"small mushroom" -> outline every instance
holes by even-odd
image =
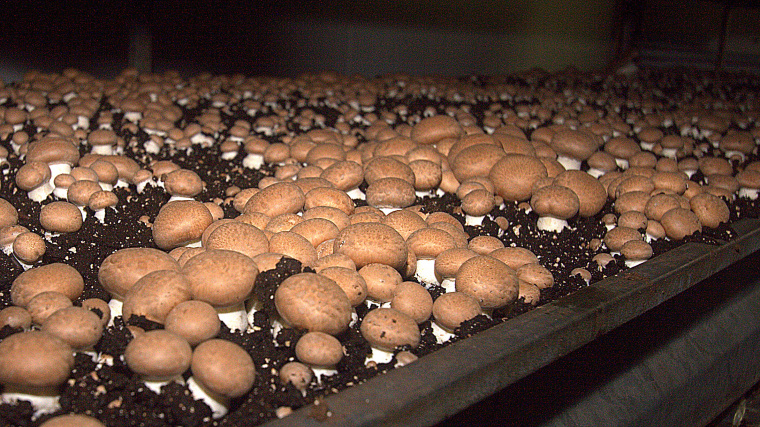
[[[574,191],[566,187],[558,185],[551,185],[537,189],[531,198],[530,204],[533,209],[539,216],[537,224],[537,229],[548,231],[559,232],[566,227],[568,227],[567,220],[577,214],[580,206],[579,198]]]
[[[40,212],[40,223],[44,229],[51,232],[66,233],[70,233],[78,231],[83,224],[83,215],[76,205],[68,202],[60,201],[55,201],[43,206]]]
[[[94,345],[100,340],[103,332],[103,324],[100,319],[96,314],[85,308],[81,307],[71,306],[56,311],[47,317],[41,324],[41,330],[59,338],[65,342],[75,351],[80,351],[91,350]]]
[[[106,427],[105,425],[95,418],[81,414],[67,414],[65,415],[59,415],[49,419],[42,423],[39,427]]]
[[[220,332],[221,322],[217,313],[213,306],[203,301],[195,300],[186,300],[175,305],[168,313],[163,321],[166,330],[177,334],[186,339],[191,346],[195,346],[216,336]]]
[[[478,255],[463,262],[456,275],[455,283],[456,291],[464,293],[475,298],[483,309],[493,309],[503,307],[516,301],[518,294],[518,276],[514,270],[498,259],[488,256]]]
[[[429,292],[421,285],[415,282],[406,281],[397,285],[390,305],[390,307],[406,314],[413,319],[419,324],[429,319],[432,313],[433,299]]]
[[[201,202],[190,200],[170,201],[161,208],[153,223],[152,230],[153,238],[156,244],[160,249],[169,250],[176,247],[200,242],[203,231],[213,222],[213,218],[207,207]]]
[[[348,298],[340,286],[330,279],[315,273],[300,273],[289,277],[282,282],[275,292],[274,301],[278,312],[285,322],[293,327],[310,331],[319,331],[335,335],[345,330],[348,326],[351,319],[351,305]]]
[[[130,341],[124,352],[124,358],[128,367],[134,372],[140,375],[146,386],[157,393],[160,393],[160,387],[172,381],[182,381],[181,375],[190,367],[193,351],[185,339],[178,335],[165,330],[158,329],[140,334]]]
[[[412,318],[405,314],[392,308],[377,308],[368,312],[365,316],[360,327],[361,334],[370,344],[374,351],[370,359],[378,363],[387,363],[392,356],[392,352],[397,346],[408,345],[414,348],[419,344],[421,337],[418,325]]]
[[[331,335],[322,332],[312,331],[301,336],[296,344],[295,349],[296,356],[298,360],[311,368],[319,380],[322,375],[330,375],[337,373],[336,366],[343,357],[344,348],[338,339]]]
[[[314,374],[310,367],[299,362],[288,362],[280,368],[279,373],[280,380],[285,384],[289,383],[305,394],[307,388],[313,378]]]

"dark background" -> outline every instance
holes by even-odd
[[[217,2],[141,1],[68,2],[11,0],[3,3],[0,42],[0,79],[14,82],[30,69],[56,73],[70,66],[108,79],[142,57],[142,71],[161,72],[171,68],[187,75],[203,72],[290,76],[307,71],[331,69],[347,74],[358,73],[368,76],[397,72],[452,75],[508,73],[536,66],[552,71],[571,66],[584,70],[604,68],[634,46],[640,60],[661,65],[691,65],[704,68],[715,66],[725,2],[658,0],[637,1],[573,0],[558,2],[547,0],[422,0],[418,1],[368,0],[360,2],[287,0],[278,2],[222,1]],[[757,71],[760,55],[760,16],[755,1],[733,1],[726,20],[725,66]]]

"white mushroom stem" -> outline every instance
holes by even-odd
[[[230,160],[234,159],[237,156],[238,152],[236,151],[228,151],[230,152],[225,152],[221,154],[221,158],[224,160]]]
[[[264,163],[264,159],[263,154],[257,154],[249,153],[243,160],[243,166],[247,168],[254,169],[260,169]]]
[[[91,153],[93,154],[106,155],[112,155],[116,154],[114,150],[112,145],[108,144],[104,144],[106,145],[93,145],[91,149]]]
[[[192,197],[182,196],[176,195],[172,195],[168,201],[167,203],[174,201],[179,201],[196,200]]]
[[[557,157],[557,161],[561,164],[568,170],[580,170],[582,162],[580,160],[565,156],[561,155]]]
[[[751,200],[755,200],[757,199],[760,192],[760,190],[758,189],[749,188],[745,187],[741,187],[738,192],[738,196],[741,197],[746,197],[750,199]]]
[[[447,293],[456,291],[456,282],[454,277],[449,277],[451,278],[445,278],[441,281],[440,285],[444,288]]]
[[[47,198],[54,190],[55,186],[49,182],[47,182],[27,192],[27,194],[30,200],[38,202],[41,202]]]
[[[387,215],[395,211],[401,210],[401,208],[393,207],[391,208],[379,208],[380,211],[384,213],[383,214]]]
[[[316,378],[318,383],[321,383],[321,377],[324,376],[328,377],[338,373],[337,369],[334,366],[328,367],[312,365],[309,365],[314,373],[315,378]]]
[[[72,170],[72,166],[67,163],[50,163],[48,165],[51,171],[50,185],[54,187],[54,181],[57,176],[63,174],[70,174]]]
[[[735,150],[729,150],[724,152],[724,157],[728,158],[729,159],[734,156],[738,156],[741,160],[742,163],[745,159],[745,155],[743,152]]]
[[[566,220],[553,217],[549,216],[543,216],[538,218],[537,224],[537,228],[544,231],[561,232],[564,228],[569,227]]]
[[[16,261],[22,266],[24,270],[27,270],[33,267],[33,265],[31,264],[29,264],[21,260],[14,254],[13,256]]]
[[[415,276],[421,283],[430,284],[438,284],[438,280],[435,276],[435,259],[418,259],[416,265],[416,269]]]
[[[112,297],[108,304],[111,314],[111,318],[108,323],[108,326],[113,326],[113,319],[118,316],[121,316],[123,312],[122,309],[123,305],[123,301],[117,298]],[[125,321],[129,319],[124,319]]]
[[[240,303],[229,307],[216,308],[220,320],[229,328],[234,331],[238,330],[241,331],[246,331],[249,325],[248,316],[244,303]]]
[[[629,268],[632,268],[636,266],[645,262],[647,260],[626,260],[624,261],[625,265]]]
[[[483,220],[486,216],[477,216],[465,215],[465,225],[473,226],[477,226],[482,225]]]
[[[35,411],[33,417],[36,418],[42,414],[54,412],[60,408],[59,399],[60,394],[58,387],[27,387],[11,385],[6,385],[3,392],[0,396],[0,402],[5,403],[15,403],[18,401],[29,401]]]
[[[664,148],[660,154],[661,156],[670,158],[675,159],[676,159],[678,150],[674,148]]]
[[[595,178],[598,178],[606,173],[606,172],[600,169],[594,168],[590,168],[587,172],[587,173]]]
[[[640,146],[642,149],[643,150],[648,151],[652,151],[653,148],[655,143],[643,142],[644,141],[640,142]]]
[[[184,385],[184,381],[183,377],[179,375],[168,379],[158,380],[152,380],[142,379],[146,387],[151,390],[158,394],[162,393],[160,388],[172,382],[176,382]]]
[[[629,163],[627,159],[617,158],[615,158],[615,163],[616,161],[617,166],[624,170],[628,168],[629,167]]]
[[[229,399],[223,396],[209,390],[199,383],[191,376],[186,383],[194,398],[202,401],[211,408],[213,418],[219,418],[227,414],[228,411]]]
[[[359,188],[355,188],[348,191],[347,192],[348,196],[352,199],[363,200],[367,199],[365,195]]]
[[[144,148],[147,153],[156,154],[160,152],[161,148],[156,142],[151,139],[149,139],[143,144]]]
[[[432,326],[434,336],[435,336],[438,343],[444,343],[456,335],[448,331],[441,327],[438,323],[434,321],[431,326]]]
[[[366,358],[365,364],[369,362],[374,362],[380,364],[389,363],[393,357],[393,353],[373,347],[370,349],[372,350],[371,355]]]

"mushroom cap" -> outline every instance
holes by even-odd
[[[41,325],[50,315],[61,309],[73,306],[72,301],[66,296],[58,292],[51,291],[47,291],[38,294],[30,299],[26,307],[32,318],[32,322],[37,325]]]
[[[53,232],[67,233],[79,231],[83,223],[82,214],[77,206],[71,203],[63,201],[55,201],[43,206],[40,212],[40,223],[45,230]]]
[[[290,383],[298,390],[305,390],[313,378],[314,374],[310,367],[299,362],[288,362],[280,368],[279,373],[280,380],[285,384]]]
[[[551,146],[558,154],[580,160],[586,160],[597,150],[598,146],[597,138],[590,132],[583,130],[564,129],[555,133],[552,137],[551,142]]]
[[[20,260],[28,264],[32,264],[39,260],[46,252],[46,247],[45,240],[38,234],[31,232],[22,232],[16,236],[13,242],[13,254]]]
[[[642,240],[642,235],[638,230],[621,226],[617,226],[606,233],[604,237],[604,242],[610,251],[618,252],[625,243],[632,240]]]
[[[269,247],[269,242],[263,231],[251,225],[241,222],[232,220],[219,225],[209,234],[204,245],[208,249],[224,249],[236,251],[252,258],[257,255],[268,251]]]
[[[335,335],[345,330],[350,322],[352,308],[348,298],[342,288],[329,278],[315,273],[299,273],[284,280],[276,290],[274,298],[277,311],[287,323],[296,328],[312,331],[319,331]]]
[[[354,203],[345,191],[330,187],[319,187],[308,190],[303,198],[305,198],[303,207],[307,211],[317,207],[329,207],[336,208],[342,211],[347,215],[351,215],[355,210],[355,205]]]
[[[639,260],[645,260],[651,258],[653,254],[653,250],[650,244],[642,240],[632,240],[625,243],[620,249],[620,253],[628,260],[636,261]]]
[[[78,163],[80,157],[78,147],[68,139],[56,136],[46,136],[39,140],[30,143],[27,150],[26,157],[26,162],[38,161],[46,163],[64,163],[72,166]]]
[[[99,341],[103,331],[103,324],[99,316],[93,312],[83,307],[71,306],[56,311],[46,318],[42,325],[41,330],[59,338],[68,344],[73,350],[77,351],[89,348],[96,344]]]
[[[30,313],[25,308],[17,306],[8,306],[1,310],[0,311],[0,329],[7,325],[16,328],[21,328],[25,330],[30,329],[32,322],[32,318]]]
[[[531,198],[533,185],[539,178],[547,177],[548,173],[546,168],[542,162],[537,158],[521,154],[507,154],[494,164],[488,175],[491,180],[494,184],[497,194],[507,201],[523,201]]]
[[[379,223],[363,223],[350,224],[340,232],[334,243],[334,252],[348,255],[359,268],[371,263],[382,263],[390,266],[399,271],[403,271],[408,255],[406,243],[401,235],[394,229],[387,225]]]
[[[313,331],[302,335],[296,344],[295,349],[296,356],[299,361],[307,365],[325,367],[335,366],[343,358],[343,347],[340,341],[332,335],[323,332]]]
[[[285,213],[298,213],[304,206],[305,200],[305,196],[300,187],[293,183],[289,182],[279,182],[262,189],[251,196],[245,204],[244,213],[259,212],[272,217]]]
[[[414,348],[419,344],[421,337],[418,325],[414,319],[403,313],[392,308],[385,308],[381,307],[369,311],[365,316],[360,327],[360,331],[363,337],[369,342],[372,347],[387,351],[393,351],[396,347],[404,345],[409,345]]]
[[[561,173],[555,177],[554,184],[566,187],[570,189],[577,195],[580,204],[578,214],[583,217],[589,217],[593,216],[603,208],[607,200],[607,192],[604,187],[597,179],[585,172],[578,170],[568,170]]]
[[[140,334],[130,341],[124,352],[124,358],[129,368],[148,380],[165,380],[184,373],[190,366],[193,352],[187,341],[177,334],[164,330],[159,329]]]
[[[526,248],[516,247],[504,247],[491,252],[489,256],[499,259],[513,269],[516,270],[522,265],[532,263],[538,263],[538,259],[534,253]]]
[[[409,209],[400,209],[389,213],[381,219],[381,223],[389,226],[395,229],[405,240],[414,232],[422,228],[427,227],[427,224],[420,214]]]
[[[312,266],[316,261],[318,257],[316,249],[311,242],[301,235],[291,231],[283,231],[275,234],[270,237],[268,251],[271,252],[284,254],[299,261],[305,266]]]
[[[396,286],[403,281],[401,274],[396,270],[388,265],[377,263],[373,263],[365,265],[357,271],[362,276],[367,286],[368,297],[376,301],[387,302],[392,299]]]
[[[419,324],[429,319],[432,313],[433,299],[429,292],[419,283],[406,281],[399,284],[396,288],[391,303],[391,308],[395,309],[407,315],[413,319]]]
[[[219,339],[211,339],[198,345],[192,355],[191,369],[194,378],[206,388],[217,394],[230,398],[240,397],[246,393],[253,387],[256,373],[254,363],[249,354],[240,346],[232,342]]]
[[[17,224],[18,220],[18,213],[15,207],[11,203],[4,199],[0,197],[0,229],[4,228],[4,227]]]
[[[15,178],[16,185],[23,190],[30,191],[49,181],[52,173],[48,165],[43,162],[27,162],[17,170]]]
[[[674,208],[665,213],[662,217],[660,221],[668,237],[675,240],[680,240],[687,236],[702,230],[702,225],[697,215],[689,209],[679,208]]]
[[[154,322],[164,323],[166,316],[177,304],[191,299],[190,282],[184,274],[176,270],[157,270],[147,274],[138,280],[127,292],[123,300],[122,313],[124,320],[128,321],[132,315],[141,315]]]
[[[448,249],[442,252],[435,258],[434,267],[436,278],[440,281],[447,278],[453,278],[456,274],[462,264],[467,260],[478,255],[477,253],[466,247],[459,247]]]
[[[251,258],[238,252],[220,249],[210,249],[189,259],[182,267],[182,271],[189,280],[192,298],[207,302],[216,307],[229,307],[243,302],[251,293],[259,270]]]
[[[551,287],[554,285],[554,279],[552,274],[548,269],[537,263],[530,263],[522,266],[517,269],[517,276],[519,280],[535,285],[540,289]]]
[[[434,259],[443,251],[457,247],[456,241],[450,234],[443,230],[430,227],[422,228],[412,233],[407,239],[407,245],[410,250],[414,252],[415,256],[419,259]]]
[[[490,144],[484,144],[480,144],[472,145],[464,148],[456,154],[452,162],[451,153],[449,157],[451,169],[459,183],[467,179],[477,176],[487,176],[494,165],[502,157],[506,155],[505,151],[501,146]]]
[[[203,301],[195,300],[187,300],[176,305],[169,311],[164,320],[165,329],[181,336],[186,339],[192,347],[202,342],[214,337],[219,333],[221,326],[221,322],[215,309],[209,304]]]
[[[195,172],[187,169],[177,169],[165,175],[163,179],[165,188],[170,194],[174,196],[193,197],[199,194],[203,191],[203,182],[199,175]]]
[[[503,262],[490,256],[479,255],[465,261],[460,267],[456,275],[455,282],[456,290],[474,297],[483,308],[497,308],[505,306],[515,301],[518,295],[518,277],[516,271]]]
[[[371,206],[381,208],[402,208],[410,206],[415,203],[416,197],[415,190],[412,183],[396,177],[387,177],[374,180],[366,189],[366,201]]]
[[[52,263],[27,270],[20,274],[13,282],[11,286],[11,299],[14,305],[25,307],[32,298],[40,293],[49,291],[58,292],[64,295],[73,301],[81,295],[84,289],[84,281],[80,273],[75,269],[67,264],[59,263]]]
[[[368,292],[368,287],[366,282],[362,276],[354,269],[338,266],[331,266],[318,271],[319,274],[329,278],[339,285],[347,296],[352,306],[356,306],[362,303],[367,298]]]
[[[567,219],[574,216],[578,213],[580,206],[579,198],[573,190],[563,186],[554,184],[537,189],[533,194],[530,202],[531,206],[538,215],[543,217],[545,216],[563,219]]]
[[[718,197],[708,193],[700,193],[692,197],[689,202],[691,209],[697,216],[703,225],[710,228],[716,228],[722,223],[728,222],[730,218],[730,211],[724,200]]]
[[[445,138],[458,138],[463,134],[463,130],[461,126],[455,118],[445,115],[436,115],[422,119],[412,127],[411,137],[416,143],[425,145],[434,144]]]
[[[95,418],[81,414],[67,414],[65,415],[60,415],[49,419],[40,425],[40,427],[106,427],[105,425]]]
[[[191,200],[178,200],[169,202],[161,207],[153,223],[152,230],[153,239],[158,247],[165,250],[169,250],[200,239],[204,230],[214,221],[209,209],[202,202]]]
[[[433,304],[432,314],[438,324],[445,329],[451,331],[460,326],[463,322],[471,319],[483,313],[480,305],[476,299],[469,295],[461,292],[448,292],[438,297]]]
[[[29,331],[11,335],[0,341],[0,384],[9,385],[40,387],[58,386],[68,378],[74,365],[74,355],[71,347],[59,338],[42,331]]]
[[[159,270],[173,270],[178,271],[180,267],[177,261],[165,252],[151,248],[125,248],[117,251],[107,257],[101,264],[98,274],[99,283],[113,296],[123,300],[131,287],[140,279],[149,273]]]

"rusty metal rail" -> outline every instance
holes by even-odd
[[[428,355],[413,363],[326,398],[320,403],[329,409],[331,416],[326,420],[320,421],[311,416],[313,407],[302,408],[286,418],[266,423],[268,427],[337,425],[356,426],[432,425],[489,396],[649,310],[760,249],[760,220],[743,220],[734,225],[739,235],[736,239],[721,246],[689,243],[616,276],[605,279],[566,297],[496,326],[488,330]]]

